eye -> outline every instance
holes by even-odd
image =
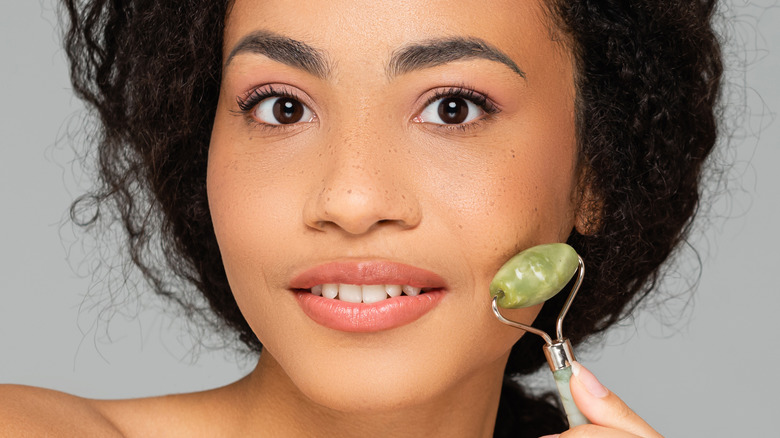
[[[421,112],[413,120],[414,122],[450,126],[458,126],[462,127],[469,126],[476,122],[499,112],[497,106],[485,95],[468,88],[454,87],[437,91],[429,100]]]
[[[425,107],[418,117],[418,121],[426,123],[443,124],[461,124],[469,122],[486,113],[474,103],[466,99],[459,97],[447,97],[438,99]]]
[[[294,98],[286,96],[271,96],[260,101],[252,112],[252,116],[260,122],[272,125],[281,125],[292,124],[300,122],[310,122],[314,120],[313,112],[305,105]]]
[[[242,115],[248,122],[268,128],[280,128],[287,125],[312,122],[316,120],[316,115],[308,106],[304,104],[299,96],[302,92],[294,87],[284,85],[274,86],[269,84],[250,90],[247,94],[236,97],[236,102],[239,109],[236,113]]]

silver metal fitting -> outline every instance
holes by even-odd
[[[568,367],[575,360],[571,343],[568,339],[564,338],[562,339],[558,339],[551,343],[544,346],[544,352],[551,370],[556,371]]]

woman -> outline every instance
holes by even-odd
[[[567,332],[575,343],[611,325],[652,289],[660,265],[681,239],[696,207],[700,169],[713,144],[720,69],[718,46],[709,24],[713,4],[697,2],[631,5],[579,2],[427,2],[423,5],[350,1],[266,2],[238,1],[171,6],[150,2],[78,5],[67,1],[72,27],[67,40],[76,90],[98,110],[104,129],[99,147],[104,189],[91,200],[116,206],[128,232],[131,254],[158,291],[188,305],[188,297],[169,287],[168,271],[191,282],[208,301],[218,320],[261,354],[254,372],[230,386],[200,393],[127,401],[92,401],[41,390],[6,387],[2,413],[12,432],[59,431],[73,435],[162,436],[536,436],[565,430],[560,414],[543,401],[534,401],[504,377],[531,372],[543,363],[538,340],[498,323],[489,311],[487,285],[500,264],[517,251],[543,242],[569,241],[587,262],[589,276],[567,320]],[[659,436],[579,365],[571,387],[578,405],[595,425],[577,427],[561,436]],[[549,331],[562,296],[543,306],[508,312],[514,318]],[[149,238],[160,228],[167,268],[156,262]]]

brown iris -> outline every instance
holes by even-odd
[[[304,112],[303,104],[294,99],[286,97],[279,97],[273,105],[273,114],[276,120],[281,124],[291,124],[300,121],[303,116]]]
[[[450,97],[442,100],[439,105],[438,110],[438,114],[442,121],[447,124],[460,124],[467,118],[469,109],[467,104],[462,98]]]

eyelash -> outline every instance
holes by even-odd
[[[245,94],[235,98],[239,110],[230,110],[235,114],[242,117],[250,127],[263,130],[269,131],[269,133],[283,133],[293,129],[309,126],[308,123],[274,124],[261,121],[256,119],[256,114],[262,102],[270,98],[286,98],[297,101],[307,109],[311,114],[316,116],[311,109],[310,105],[303,103],[304,101],[294,89],[283,84],[277,88],[272,85],[264,85],[256,87]]]
[[[259,103],[268,98],[275,97],[280,97],[294,99],[298,101],[302,100],[295,94],[285,89],[277,90],[271,85],[258,87],[253,89],[243,96],[237,96],[236,101],[240,113],[253,120],[251,113]]]
[[[436,124],[436,129],[467,130],[478,126],[487,119],[501,111],[495,103],[485,95],[472,89],[461,86],[437,90],[432,96],[427,99],[422,107],[423,109],[440,99],[453,97],[471,101],[485,112],[485,116],[473,121],[461,124]],[[288,128],[291,125],[273,125],[256,121],[252,114],[257,105],[266,99],[273,97],[282,97],[302,101],[295,93],[285,89],[276,89],[271,85],[256,87],[243,96],[237,96],[236,101],[239,109],[238,113],[244,116],[248,121],[254,125],[269,129]]]

